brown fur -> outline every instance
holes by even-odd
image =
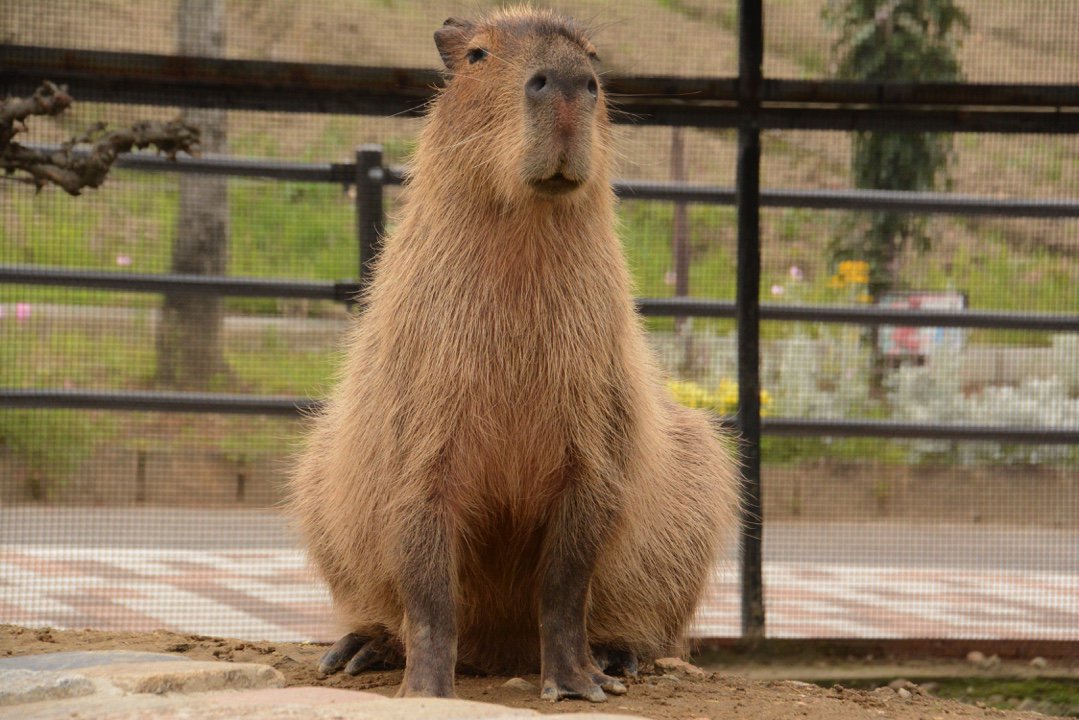
[[[452,76],[430,111],[414,159],[403,216],[383,249],[364,310],[351,335],[341,383],[318,418],[294,476],[291,507],[348,631],[405,637],[405,606],[413,574],[440,570],[406,564],[407,549],[427,541],[429,525],[448,527],[450,587],[455,608],[459,662],[487,672],[535,671],[539,667],[541,578],[557,557],[578,552],[594,559],[587,603],[587,641],[636,652],[643,660],[676,651],[714,564],[720,537],[732,527],[736,499],[734,463],[705,416],[673,404],[645,343],[615,225],[614,198],[610,187],[611,137],[603,93],[531,111],[521,90],[537,68],[566,68],[567,77],[589,66],[590,44],[577,26],[544,12],[522,9],[498,12],[478,22],[447,24],[438,41]],[[590,556],[577,537],[552,537],[554,527],[571,527],[565,498],[571,494],[596,546]],[[537,190],[534,184],[558,171],[579,187],[567,192]],[[481,45],[490,55],[471,64],[465,53]]]

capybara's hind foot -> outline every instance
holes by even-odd
[[[397,669],[403,666],[403,659],[386,634],[372,636],[349,633],[339,639],[322,657],[319,662],[318,670],[321,675],[331,675],[344,668],[345,672],[351,675],[356,675],[365,670],[374,669]]]
[[[608,675],[621,675],[626,677],[637,678],[639,669],[637,654],[633,651],[602,645],[596,645],[591,647],[593,658],[597,666]]]
[[[606,696],[605,691],[615,695],[621,695],[626,693],[627,689],[620,681],[601,672],[596,667],[591,672],[583,671],[572,673],[566,673],[564,677],[557,678],[549,677],[544,680],[540,699],[551,701],[556,701],[564,699],[583,699],[593,702],[605,702]]]

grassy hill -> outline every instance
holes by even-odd
[[[418,0],[234,0],[228,3],[228,55],[232,57],[431,67],[439,64],[430,34],[448,14],[470,15],[495,3],[474,0],[431,3]],[[1079,221],[981,220],[941,217],[930,221],[936,249],[928,256],[904,258],[904,279],[911,287],[955,287],[968,292],[975,307],[1067,311],[1079,310],[1079,295],[1067,291],[1079,283]],[[0,262],[63,262],[110,266],[116,255],[137,244],[132,270],[159,271],[167,260],[173,214],[170,195],[146,193],[145,175],[118,173],[107,187],[71,210],[66,199],[28,198],[21,188],[0,188],[15,211],[0,221],[4,241]],[[550,4],[592,25],[603,62],[610,71],[691,75],[732,75],[736,68],[736,0],[570,0]],[[318,189],[289,189],[270,183],[236,183],[233,272],[311,273],[334,278],[350,272],[352,262],[335,271],[329,266],[352,253],[347,199]],[[1064,0],[1033,5],[1009,0],[966,2],[973,23],[961,51],[966,76],[973,81],[1072,82],[1079,71],[1079,4]],[[7,3],[0,11],[0,39],[21,43],[154,52],[171,50],[176,0],[40,0],[34,3]],[[1079,137],[957,135],[950,183],[954,192],[1009,197],[1079,197]],[[325,161],[341,161],[361,142],[381,142],[393,162],[405,161],[419,123],[408,119],[232,112],[228,123],[233,154]],[[843,214],[767,209],[764,216],[766,288],[784,283],[792,263],[806,271],[808,299],[829,300],[823,248],[831,236],[844,230]],[[764,137],[763,182],[766,187],[849,188],[849,136],[830,132],[767,132]],[[767,0],[765,72],[776,77],[824,77],[829,72],[831,37],[820,16],[826,0]],[[733,284],[733,216],[726,208],[694,208],[695,293],[729,298]],[[626,238],[643,293],[667,295],[669,205],[626,203]],[[619,128],[620,177],[669,178],[669,128]],[[687,130],[688,179],[701,183],[734,184],[735,144],[732,131]],[[172,117],[174,109],[83,104],[59,121],[34,121],[34,141],[59,140],[101,118],[120,123],[143,117]],[[272,253],[260,259],[246,256],[244,246],[258,252],[258,232],[277,232]],[[296,262],[313,248],[327,256],[326,263]]]

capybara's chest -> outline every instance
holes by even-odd
[[[605,414],[598,406],[610,404],[614,390],[624,384],[616,310],[599,287],[586,292],[569,286],[564,276],[541,283],[539,277],[521,277],[515,282],[499,277],[446,279],[423,294],[403,297],[394,319],[395,330],[382,340],[393,347],[391,370],[398,376],[395,385],[403,398],[399,411],[417,414],[406,422],[422,433],[427,426],[449,434],[449,445],[442,457],[454,486],[474,502],[482,497],[493,505],[543,507],[542,498],[558,491],[582,427]]]
[[[582,273],[535,261],[493,268],[480,264],[463,273],[435,267],[415,276],[410,289],[389,300],[384,309],[392,318],[389,331],[380,339],[387,347],[401,384],[411,393],[426,393],[430,404],[442,402],[446,410],[465,409],[479,422],[513,426],[518,418],[542,419],[574,410],[613,382],[612,376],[620,372],[618,358],[625,329],[619,326],[621,298],[599,272]]]

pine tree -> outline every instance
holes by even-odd
[[[831,0],[825,9],[825,20],[840,32],[834,47],[838,60],[835,74],[839,79],[875,82],[955,82],[963,79],[957,54],[960,32],[970,26],[967,14],[952,0]],[[944,180],[952,149],[951,135],[939,133],[889,132],[855,132],[852,142],[852,174],[856,188],[908,191],[931,191]],[[873,300],[896,286],[899,256],[909,242],[922,251],[931,246],[923,218],[916,215],[873,211],[831,244],[832,262],[855,259],[869,263],[868,293]]]

